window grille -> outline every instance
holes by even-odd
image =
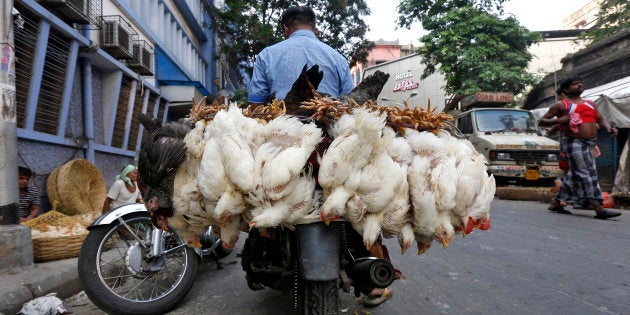
[[[14,37],[16,63],[15,67],[16,71],[16,97],[17,119],[17,128],[26,128],[27,105],[35,52],[35,44],[37,41],[38,23],[25,13],[29,12],[21,9],[22,17],[25,23],[22,28],[15,28]]]
[[[16,28],[15,32],[16,66],[16,92],[17,126],[21,128],[26,128],[26,121],[29,111],[35,111],[35,121],[33,127],[35,131],[56,135],[59,124],[61,107],[68,61],[71,40],[60,35],[54,28],[50,29],[40,87],[37,97],[36,108],[27,108],[35,57],[36,42],[38,42],[39,20],[28,14],[28,10],[22,10],[22,17],[25,21],[23,28]]]
[[[144,101],[144,95],[142,95],[142,89],[137,87],[135,95],[135,99],[132,117],[131,126],[127,148],[127,150],[136,151],[136,146],[138,138],[139,128],[140,124],[136,117],[140,113],[142,113]],[[149,93],[149,89],[145,89],[144,93]]]
[[[117,109],[115,116],[114,128],[112,134],[112,142],[111,146],[122,149],[126,133],[126,125],[128,109],[131,94],[132,80],[128,76],[123,76],[121,84],[120,91],[119,99]]]
[[[67,70],[70,45],[70,40],[62,37],[55,33],[55,29],[51,29],[46,54],[43,75],[37,105],[34,128],[37,131],[52,134],[56,134],[59,123],[61,106],[63,99],[65,80],[65,75]]]

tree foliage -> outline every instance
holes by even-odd
[[[592,28],[581,34],[581,38],[590,40],[591,43],[607,38],[615,33],[624,29],[630,28],[630,3],[626,0],[602,0],[599,6],[599,10],[596,17],[596,21]]]
[[[332,0],[328,1],[316,0],[301,1],[283,0],[260,0],[256,1],[226,0],[223,7],[209,7],[213,20],[212,28],[219,38],[218,53],[226,57],[230,67],[238,67],[251,74],[255,56],[263,49],[284,39],[282,29],[279,25],[280,16],[285,9],[294,5],[306,5],[312,7],[318,17],[317,25],[320,40],[340,52],[352,65],[358,61],[365,61],[373,43],[364,38],[368,28],[362,17],[370,14],[370,10],[364,0]]]
[[[444,15],[445,14],[452,9],[469,6],[489,12],[495,11],[502,12],[502,4],[508,0],[402,0],[398,6],[398,11],[399,15],[398,20],[398,25],[404,27],[409,28],[412,23],[416,20],[422,23],[428,18]]]
[[[519,93],[527,86],[536,83],[536,78],[526,71],[532,56],[528,51],[528,47],[541,39],[541,35],[527,30],[513,17],[502,18],[490,12],[501,12],[503,0],[483,0],[479,1],[453,0],[422,1],[418,0],[402,0],[399,6],[399,26],[409,26],[415,19],[422,22],[423,29],[430,32],[421,38],[421,46],[417,51],[425,67],[423,79],[436,72],[442,73],[446,80],[445,90],[456,101],[462,97],[479,91],[495,91]]]

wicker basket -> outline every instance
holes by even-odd
[[[33,238],[33,257],[35,262],[40,262],[57,260],[76,257],[79,255],[80,249],[83,242],[87,235],[87,233],[80,235],[72,235],[55,237],[37,238]]]
[[[88,215],[69,216],[56,211],[50,211],[34,219],[22,223],[22,225],[30,227],[33,233],[33,257],[35,262],[39,262],[56,260],[77,257],[84,239],[88,233],[86,228],[91,222],[93,218]],[[55,227],[75,227],[68,229],[68,232],[72,232],[72,234],[49,234],[41,235]]]
[[[62,165],[51,173],[48,179],[46,188],[49,199],[55,210],[68,215],[75,215],[93,212],[101,212],[103,204],[106,198],[107,191],[105,182],[98,168],[88,161],[84,159],[74,159]]]

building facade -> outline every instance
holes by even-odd
[[[36,174],[35,181],[41,192],[45,193],[45,179],[54,169],[72,159],[84,158],[96,165],[102,173],[108,186],[113,182],[115,176],[127,164],[134,163],[144,135],[143,128],[134,117],[139,113],[144,113],[163,122],[183,116],[193,100],[212,93],[229,96],[231,91],[240,88],[239,83],[229,75],[232,71],[223,67],[216,53],[216,38],[209,28],[210,16],[207,9],[213,1],[192,0],[14,0],[14,6],[20,14],[15,17],[16,95],[18,146],[18,164],[32,169]]]
[[[398,59],[410,55],[414,53],[414,47],[412,44],[406,45],[400,45],[399,40],[391,41],[379,40],[374,42],[374,46],[368,55],[366,64],[358,63],[351,68],[351,74],[357,86],[363,79],[364,69],[386,62]]]
[[[426,109],[430,103],[432,109],[435,108],[440,111],[444,108],[447,96],[443,88],[446,83],[443,75],[437,72],[424,79],[420,79],[426,67],[421,62],[421,57],[416,54],[408,56],[369,67],[364,70],[364,76],[368,76],[377,71],[381,71],[390,75],[379,96],[379,102],[390,105],[395,105],[399,106],[406,101],[412,107],[420,106]]]

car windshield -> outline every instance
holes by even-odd
[[[532,115],[527,111],[490,110],[476,111],[476,121],[477,129],[482,132],[514,131],[538,131]]]

